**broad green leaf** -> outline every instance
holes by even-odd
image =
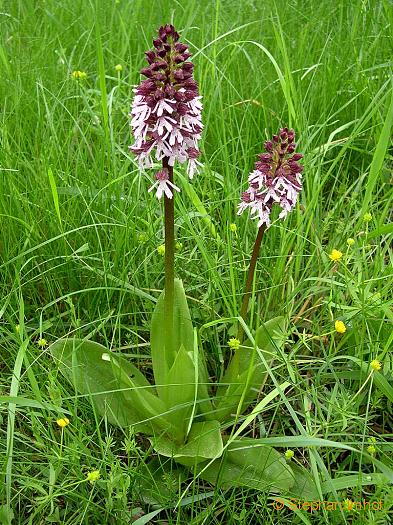
[[[60,339],[51,345],[49,349],[56,361],[60,371],[75,387],[78,392],[90,398],[98,414],[107,417],[109,422],[121,427],[134,426],[136,430],[147,432],[151,430],[149,425],[139,423],[145,418],[143,414],[139,414],[134,405],[126,400],[124,393],[124,387],[118,377],[114,375],[110,361],[104,359],[112,354],[102,345],[91,341],[76,339]],[[150,384],[137,368],[121,357],[115,357],[129,376],[133,376],[134,381],[141,387],[149,388]]]
[[[166,385],[168,373],[172,367],[178,351],[183,344],[186,352],[193,353],[194,341],[193,328],[185,294],[181,280],[175,278],[174,295],[174,351],[170,350],[165,343],[165,294],[163,291],[157,302],[155,310],[152,317],[151,332],[151,351],[155,381],[159,397],[164,398],[165,394],[162,390],[162,385]]]
[[[158,453],[164,456],[173,458],[177,462],[183,465],[192,466],[206,460],[220,457],[223,451],[223,446],[220,429],[220,424],[217,420],[194,423],[191,428],[187,441],[184,445],[179,446],[165,437],[153,438],[151,439],[153,447]]]
[[[319,500],[319,494],[314,480],[310,472],[304,467],[294,462],[291,462],[290,465],[292,471],[294,475],[294,483],[289,492],[291,496],[295,496],[302,500],[313,501]]]
[[[185,435],[195,399],[195,371],[194,362],[191,356],[186,351],[182,344],[167,375],[166,382],[166,386],[161,385],[161,398],[168,412],[168,417],[174,426]]]
[[[236,487],[243,486],[263,491],[276,492],[287,492],[293,486],[295,478],[292,469],[275,449],[269,446],[263,447],[243,447],[242,440],[236,440],[231,443],[222,457],[209,464],[199,465],[198,473],[201,478],[215,485],[219,485],[225,487]]]
[[[166,460],[164,462],[156,458],[146,463],[142,463],[138,469],[138,483],[136,487],[143,502],[152,505],[157,505],[166,506],[174,504],[178,498],[178,493],[181,482],[185,480],[187,472],[183,467],[179,467]]]
[[[217,411],[215,417],[222,421],[231,414],[236,413],[244,391],[247,385],[247,391],[244,397],[241,410],[243,413],[256,398],[259,390],[263,387],[268,373],[264,365],[257,354],[256,349],[248,346],[246,341],[245,345],[237,350],[224,375],[222,382],[217,391]],[[285,342],[285,317],[279,316],[268,321],[259,327],[256,333],[255,340],[256,344],[262,353],[268,363],[271,363],[277,353],[277,349],[282,348]]]
[[[324,494],[332,492],[332,485],[335,490],[341,490],[354,487],[359,487],[365,485],[376,485],[385,486],[389,483],[389,479],[386,475],[379,473],[371,473],[367,474],[363,473],[358,474],[342,475],[328,482],[324,482],[322,486],[322,490]]]

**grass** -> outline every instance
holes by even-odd
[[[163,287],[163,259],[156,250],[163,241],[162,209],[147,191],[150,175],[141,174],[127,148],[131,141],[127,115],[145,52],[159,24],[172,20],[193,49],[196,77],[204,100],[203,172],[190,184],[182,179],[182,170],[175,171],[183,190],[176,202],[176,238],[183,246],[176,258],[177,275],[183,279],[195,325],[200,331],[211,371],[220,376],[232,325],[224,320],[238,315],[249,258],[256,233],[255,223],[236,215],[236,203],[263,142],[283,124],[297,128],[300,150],[305,152],[304,188],[300,205],[285,222],[277,222],[265,235],[257,269],[258,281],[249,321],[251,330],[262,320],[283,314],[290,322],[285,352],[275,366],[264,391],[271,390],[275,381],[290,379],[294,387],[268,405],[248,430],[259,437],[309,435],[364,449],[375,439],[375,459],[392,469],[392,359],[391,236],[393,91],[392,86],[393,13],[389,0],[341,2],[317,1],[222,1],[82,2],[42,0],[35,2],[6,2],[0,13],[1,113],[0,186],[1,347],[0,368],[0,522],[26,524],[124,524],[153,512],[152,522],[180,524],[249,523],[388,523],[393,493],[375,462],[350,451],[332,447],[294,446],[295,460],[309,466],[317,483],[333,483],[336,500],[384,500],[381,511],[273,510],[271,495],[249,491],[216,489],[192,477],[180,484],[170,473],[152,478],[143,465],[153,456],[148,444],[130,432],[113,428],[93,415],[90,404],[65,382],[39,339],[51,342],[67,333],[89,337],[131,357],[145,370],[149,370],[149,325],[156,298]],[[367,379],[373,358],[382,361],[384,369]],[[99,469],[102,477],[94,485],[86,481],[86,472]],[[334,320],[343,319],[348,329],[342,336],[334,333]],[[337,266],[327,256],[334,247],[345,254]],[[72,421],[62,432],[54,422],[65,415]],[[77,81],[70,77],[73,70],[85,70],[88,79]],[[365,211],[373,214],[370,223],[362,221]],[[345,474],[353,477],[348,483],[336,480]],[[347,247],[346,238],[355,238],[355,245]],[[370,475],[362,481],[359,471]]]

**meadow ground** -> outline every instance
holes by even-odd
[[[149,522],[148,514],[162,508],[150,522],[178,524],[253,523],[388,523],[392,498],[392,389],[391,232],[393,93],[392,89],[393,7],[391,1],[270,0],[102,1],[4,1],[0,12],[1,114],[0,185],[1,348],[0,361],[0,522],[19,524],[116,524]],[[283,222],[276,222],[264,236],[249,327],[281,314],[289,321],[285,351],[273,367],[276,380],[290,379],[293,387],[266,407],[248,431],[254,435],[271,437],[307,434],[353,446],[357,452],[331,447],[295,447],[293,460],[309,467],[318,485],[332,481],[334,501],[383,500],[382,510],[274,510],[272,495],[251,490],[215,488],[191,476],[180,486],[169,474],[162,480],[150,478],[144,466],[152,454],[149,444],[130,430],[121,430],[94,416],[89,400],[77,394],[60,373],[40,339],[50,342],[71,333],[90,338],[123,353],[149,372],[149,325],[155,298],[163,286],[163,258],[157,249],[163,242],[162,208],[148,191],[150,174],[141,174],[130,151],[129,107],[143,58],[159,25],[173,21],[190,47],[204,105],[203,170],[190,184],[183,180],[184,170],[176,168],[183,191],[176,201],[177,275],[183,279],[195,327],[217,320],[217,325],[200,331],[211,374],[218,374],[227,355],[230,324],[221,320],[237,316],[257,225],[245,216],[236,217],[237,202],[264,141],[285,124],[296,128],[300,151],[305,153],[304,187],[298,208]],[[87,473],[99,469],[100,479],[94,483],[86,481]],[[335,332],[334,322],[341,319],[348,329],[343,334]],[[71,423],[61,431],[55,420],[66,415]],[[328,256],[333,248],[344,254],[336,264]],[[73,79],[72,71],[85,71],[86,79]],[[380,371],[369,368],[373,359],[383,363]]]

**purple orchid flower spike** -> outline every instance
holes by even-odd
[[[250,209],[250,215],[254,218],[258,218],[258,229],[264,225],[266,229],[270,227],[270,216],[273,205],[278,204],[282,210],[278,218],[285,218],[289,212],[293,210],[296,204],[302,185],[301,174],[304,167],[297,162],[304,156],[299,153],[294,153],[296,148],[294,130],[282,127],[278,135],[274,135],[272,141],[265,142],[265,153],[259,155],[259,160],[255,165],[255,170],[249,174],[249,187],[242,195],[237,214],[242,214],[245,209]]]
[[[138,158],[141,167],[148,168],[152,166],[154,154],[156,161],[162,161],[164,170],[169,168],[168,184],[163,183],[163,175],[161,171],[156,174],[156,179],[161,183],[153,185],[157,188],[157,198],[161,197],[162,191],[171,199],[173,191],[165,191],[172,183],[172,169],[176,160],[182,164],[187,162],[187,173],[191,180],[202,164],[197,160],[200,154],[198,144],[203,127],[201,117],[202,104],[196,81],[192,78],[194,65],[188,61],[191,55],[188,51],[188,46],[179,41],[179,35],[172,25],[168,24],[159,28],[158,37],[153,40],[154,48],[146,52],[148,67],[141,69],[141,74],[147,77],[134,91],[135,95],[131,110],[131,127],[136,142],[129,148]]]

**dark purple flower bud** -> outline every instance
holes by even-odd
[[[162,73],[158,72],[154,74],[154,78],[159,81],[162,81],[166,79],[166,75],[165,75]]]
[[[265,154],[261,154],[258,156],[261,161],[263,161],[270,162],[272,158],[271,154],[269,153],[263,153]]]
[[[182,80],[184,79],[183,72],[180,68],[179,70],[176,70],[173,75],[175,80],[180,81],[178,80]]]
[[[160,38],[156,38],[153,40],[153,44],[156,49],[157,49],[161,48],[163,43],[161,39]]]
[[[265,149],[270,152],[273,150],[273,145],[272,141],[266,141],[264,144]]]
[[[177,105],[177,111],[179,115],[183,116],[187,114],[188,110],[188,105],[182,102],[179,102]]]
[[[175,55],[173,58],[173,59],[176,64],[180,64],[180,63],[184,62],[184,59],[182,55]]]
[[[282,140],[285,140],[287,137],[287,132],[284,130],[283,129],[280,133],[280,136]]]
[[[288,134],[288,142],[291,143],[294,141],[295,137],[295,133],[290,131]]]
[[[279,138],[278,135],[273,135],[273,141],[274,143],[278,143],[279,142]]]
[[[296,145],[294,144],[289,144],[287,149],[287,153],[293,153],[295,151]]]
[[[185,71],[193,71],[194,67],[194,64],[191,62],[186,62],[182,65],[182,69]]]
[[[153,71],[149,68],[143,68],[140,73],[145,76],[149,78],[152,78],[153,76]]]
[[[195,148],[191,147],[187,150],[190,159],[195,159],[200,155],[200,151]]]
[[[181,102],[185,101],[186,99],[185,95],[184,93],[179,91],[175,91],[174,97],[176,101]]]
[[[250,203],[251,201],[251,195],[247,192],[243,192],[241,196],[241,200],[246,203]]]
[[[295,153],[297,154],[294,154],[290,160],[293,161],[298,161],[302,159],[303,157],[303,155],[299,153]]]
[[[192,56],[192,54],[188,52],[186,52],[182,54],[183,60],[185,61]]]
[[[156,57],[156,53],[152,50],[148,50],[150,51],[145,52],[146,58],[149,64],[152,64]]]
[[[164,49],[162,49],[157,52],[157,53],[160,58],[162,58],[166,57],[167,53],[168,52]]]
[[[188,50],[188,46],[182,43],[176,43],[175,48],[176,51],[181,54],[187,50]]]

